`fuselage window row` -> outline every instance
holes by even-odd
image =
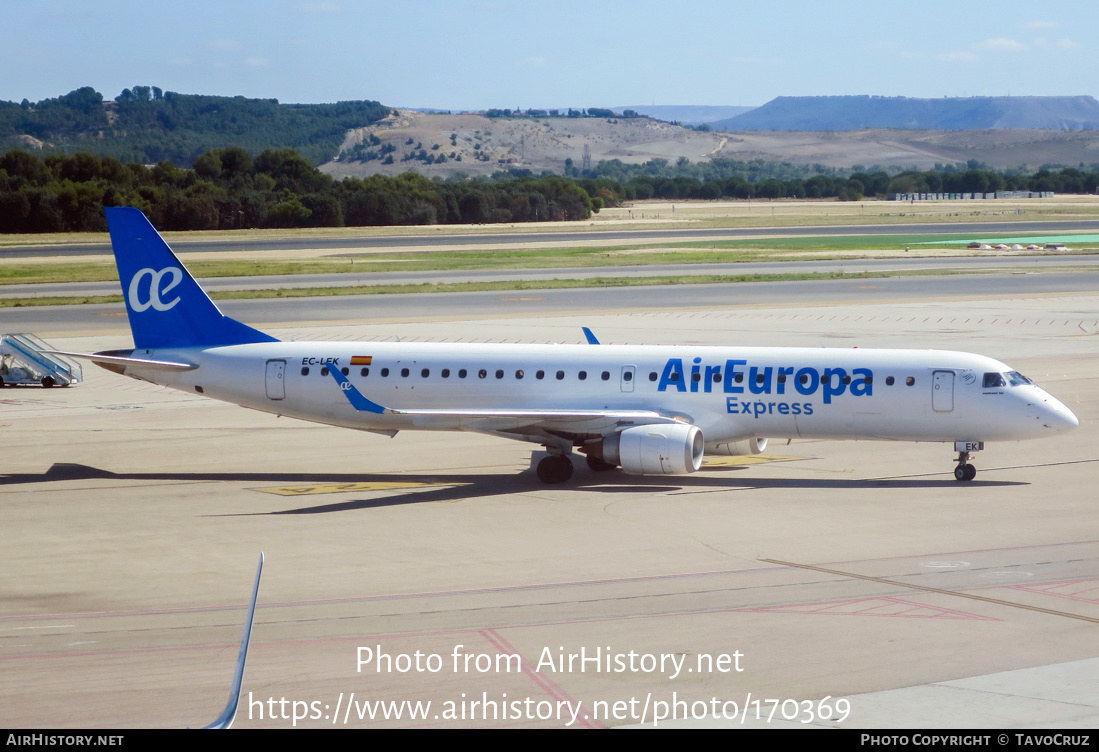
[[[1006,385],[1003,376],[999,374],[985,374],[985,387],[994,379],[998,380],[997,385]],[[722,382],[722,372],[714,371],[711,377],[714,384]],[[514,374],[515,380],[522,380],[525,376],[525,369],[517,369]],[[445,368],[438,373],[443,379],[451,377],[451,369]],[[799,384],[807,385],[811,378],[806,374],[800,374]],[[660,378],[658,372],[652,371],[649,375],[649,382],[656,382]],[[733,378],[734,383],[743,383],[744,373],[736,373]],[[691,380],[697,384],[703,378],[700,373],[696,372],[691,375]],[[496,369],[494,375],[496,379],[503,379],[505,375],[504,369]],[[610,371],[602,371],[600,377],[602,381],[609,381],[611,376]],[[430,369],[424,367],[420,372],[421,378],[430,378]],[[632,381],[634,373],[627,371],[623,373],[623,381]],[[371,368],[365,367],[360,370],[360,377],[369,377]],[[587,379],[588,371],[578,371],[577,379],[583,381]],[[390,368],[380,368],[379,375],[384,378],[389,376]],[[672,372],[669,376],[669,382],[678,382],[680,374]],[[842,377],[842,384],[850,385],[853,379],[849,374]],[[915,377],[909,376],[905,379],[906,386],[915,386]],[[555,375],[557,380],[563,380],[567,377],[565,371],[557,371]],[[466,369],[459,369],[457,373],[458,378],[465,379],[468,373]],[[485,379],[488,375],[488,369],[479,369],[478,378]],[[545,379],[545,370],[538,370],[535,374],[536,379],[541,380]],[[888,376],[885,380],[886,386],[894,386],[895,376]],[[756,380],[759,385],[765,383],[765,375],[757,373]],[[323,366],[318,373],[323,377],[329,376],[329,369]],[[777,383],[786,383],[786,373],[777,375]],[[302,376],[308,376],[311,371],[307,365],[301,368]],[[403,368],[400,375],[405,378],[410,377],[410,369]],[[350,368],[342,367],[340,372],[346,376],[350,374]],[[872,383],[872,376],[865,379],[867,384]],[[1021,381],[1026,377],[1019,377],[1021,383],[1031,383]]]
[[[525,379],[526,374],[525,369],[517,369],[514,373],[514,379],[519,380]],[[450,378],[452,371],[448,368],[439,370],[439,376],[444,379]],[[495,379],[504,379],[506,374],[504,369],[495,369],[494,373]],[[534,377],[538,380],[544,380],[546,375],[545,370],[537,370]],[[421,378],[429,378],[431,374],[430,368],[422,368],[420,374]],[[602,371],[600,375],[601,380],[609,381],[611,377],[611,371]],[[371,368],[363,367],[360,371],[360,377],[369,377]],[[379,375],[384,378],[389,377],[390,368],[380,368]],[[478,377],[482,379],[487,378],[489,373],[488,369],[479,369]],[[588,371],[578,371],[577,376],[578,380],[587,380]],[[468,374],[467,369],[460,369],[457,373],[458,378],[465,379]],[[401,371],[401,377],[408,378],[411,374],[410,369],[404,367]],[[563,371],[558,371],[555,377],[559,380],[565,379],[567,374]],[[302,376],[308,376],[312,370],[306,366],[301,369]],[[329,372],[327,367],[321,367],[320,376],[327,376]],[[633,373],[627,372],[623,375],[626,381],[632,380]],[[346,367],[340,369],[344,376],[349,375],[350,369]],[[655,373],[649,379],[655,381]],[[715,377],[715,382],[721,379]]]

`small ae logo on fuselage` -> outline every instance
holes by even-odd
[[[128,301],[132,310],[139,313],[145,311],[151,307],[158,311],[166,311],[171,309],[182,299],[178,296],[169,302],[164,302],[163,297],[181,282],[183,277],[182,269],[175,267],[167,267],[158,271],[148,268],[144,268],[135,273],[130,282],[128,293]],[[143,303],[139,297],[139,288],[142,280],[147,274],[150,278],[148,299]],[[166,276],[171,277],[167,284],[162,284]]]

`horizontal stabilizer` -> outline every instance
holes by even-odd
[[[112,352],[95,353],[91,354],[60,351],[47,351],[54,354],[89,360],[101,366],[130,366],[163,370],[187,371],[198,369],[198,364],[132,357]],[[118,353],[131,352],[129,351],[118,351]]]

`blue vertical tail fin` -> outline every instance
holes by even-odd
[[[222,313],[186,269],[142,212],[131,207],[109,207],[105,210],[120,280],[126,304],[135,347],[141,349],[193,347],[210,347],[273,341],[277,339],[226,316]]]

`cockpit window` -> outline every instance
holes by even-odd
[[[985,373],[983,377],[983,388],[990,388],[1003,387],[1007,385],[1003,375],[999,373]]]
[[[1014,386],[1033,384],[1032,380],[1031,380],[1018,372],[1013,371],[1006,374],[1009,383]]]

